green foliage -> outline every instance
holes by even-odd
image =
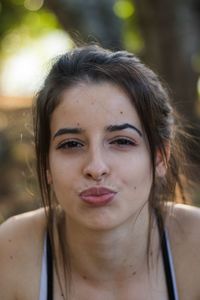
[[[132,3],[133,2],[131,2],[127,0],[117,0],[114,5],[113,8],[114,12],[119,18],[126,19],[130,17],[134,14],[135,9]]]
[[[9,2],[14,5],[22,6],[24,4],[24,0],[10,0]]]
[[[18,47],[21,47],[25,44],[31,39],[36,38],[42,35],[51,30],[60,27],[55,16],[44,8],[42,8],[36,11],[29,10],[24,6],[26,1],[22,0],[0,0],[0,17],[1,21],[0,32],[0,37],[2,42],[0,52],[9,54],[10,53]]]
[[[21,25],[21,29],[23,27],[27,28],[31,37],[36,37],[43,34],[48,31],[50,31],[58,27],[58,24],[56,19],[54,15],[50,13],[45,10],[41,10],[37,12],[29,12],[24,15],[23,21]]]
[[[132,0],[116,0],[115,5],[114,3],[113,9],[114,13],[121,19],[123,19],[123,29],[122,27],[123,33],[123,42],[124,48],[137,54],[139,54],[142,50],[144,46],[144,42],[142,37],[138,28],[139,28],[137,22],[137,18],[135,14],[135,8],[134,4]]]
[[[0,13],[1,26],[0,27],[0,37],[2,38],[6,33],[8,31],[15,26],[20,23],[20,21],[24,14],[24,10],[23,7],[17,4],[13,5],[13,0],[1,0],[0,3],[1,8]]]
[[[144,47],[144,42],[141,35],[136,26],[133,28],[129,26],[126,27],[128,27],[125,31],[124,29],[123,42],[126,49],[135,53],[135,54],[139,54],[142,50]]]

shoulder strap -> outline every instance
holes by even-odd
[[[52,250],[50,237],[48,232],[47,234],[47,300],[53,300],[53,261]]]
[[[46,300],[47,298],[47,238],[46,234],[45,234],[43,250],[42,259],[41,271],[40,284],[40,289],[39,300]]]
[[[161,247],[162,251],[164,267],[165,271],[166,282],[168,291],[169,299],[172,300],[179,300],[176,282],[174,267],[173,261],[169,239],[167,230],[164,226],[163,221],[161,214],[158,212],[156,213],[160,239]]]

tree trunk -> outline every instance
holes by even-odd
[[[184,114],[186,118],[193,121],[197,120],[196,106],[197,104],[197,87],[198,73],[194,66],[194,63],[200,48],[200,0],[134,0],[139,24],[145,41],[145,60],[154,70],[158,72],[161,76],[168,84],[172,91],[173,98],[178,110]]]
[[[116,0],[92,0],[88,1],[76,0],[46,0],[45,4],[57,17],[60,23],[63,27],[69,34],[76,43],[82,43],[80,42],[89,43],[95,41],[101,45],[108,48],[117,49],[121,48],[121,20],[115,15],[113,11],[113,6]]]

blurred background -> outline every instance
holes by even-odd
[[[126,49],[135,53],[163,78],[170,88],[176,108],[184,117],[184,121],[189,127],[189,133],[193,135],[194,144],[189,142],[186,146],[190,156],[190,171],[196,184],[200,182],[200,148],[199,144],[200,132],[200,11],[200,0],[158,0],[154,1],[144,0],[23,0],[0,0],[0,140],[0,222],[12,215],[36,208],[41,205],[36,181],[32,130],[31,107],[32,100],[42,83],[51,63],[52,58],[79,44],[95,42],[112,49]],[[197,185],[193,187],[190,199],[192,204],[200,206],[200,190]]]

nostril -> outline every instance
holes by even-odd
[[[88,179],[92,179],[96,181],[101,181],[103,177],[104,179],[105,175],[106,177],[108,173],[107,171],[101,171],[103,172],[99,171],[101,172],[96,171],[92,170],[94,171],[85,172],[85,174],[84,174]]]
[[[102,178],[103,177],[106,175],[106,172],[105,172],[101,174],[92,174],[88,173],[87,176],[89,178],[91,178],[97,181],[100,181]]]

